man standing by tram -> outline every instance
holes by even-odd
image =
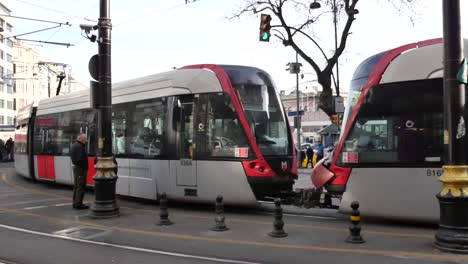
[[[87,209],[90,207],[83,204],[84,193],[86,186],[86,179],[88,168],[88,155],[86,150],[87,136],[84,134],[79,134],[76,141],[71,148],[71,159],[73,167],[74,182],[73,203],[73,208],[79,210],[83,209]]]

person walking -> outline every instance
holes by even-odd
[[[4,143],[2,139],[0,139],[0,162],[4,161],[5,160],[6,162],[6,157],[7,157],[6,153],[6,149]]]
[[[7,154],[7,159],[8,161],[12,161],[13,159],[13,141],[11,137],[6,141],[5,146]]]
[[[83,201],[86,184],[86,179],[88,168],[88,155],[86,150],[87,136],[84,134],[79,134],[76,141],[71,148],[71,158],[73,169],[74,181],[73,204],[73,208],[78,210],[83,209],[87,209],[90,207],[83,204]]]
[[[307,145],[306,153],[308,160],[306,167],[307,168],[308,168],[308,164],[311,163],[311,167],[313,168],[314,167],[313,164],[312,159],[313,161],[313,154],[314,154],[313,150],[311,146]]]

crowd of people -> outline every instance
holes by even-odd
[[[10,137],[6,142],[2,142],[4,141],[0,139],[0,161],[4,162],[13,161],[14,159],[14,142],[12,138]]]
[[[333,154],[334,147],[333,144],[328,143],[326,144],[322,144],[320,143],[316,148],[312,148],[310,145],[306,145],[304,149],[300,151],[300,153],[299,157],[301,161],[301,164],[302,168],[308,168],[310,163],[310,168],[314,168],[317,163],[324,158],[328,158],[329,156]]]

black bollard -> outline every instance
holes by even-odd
[[[346,242],[351,243],[365,243],[365,241],[361,236],[360,234],[361,230],[360,222],[361,218],[360,217],[360,213],[358,209],[359,208],[359,204],[356,200],[351,203],[351,208],[353,209],[351,213],[350,218],[351,223],[349,227],[350,233],[350,234],[346,240]]]
[[[215,226],[211,229],[214,231],[224,231],[229,230],[225,224],[225,216],[223,215],[224,211],[223,202],[223,197],[220,195],[219,194],[216,198],[215,207],[215,214],[216,212],[215,221]]]
[[[160,196],[159,202],[160,206],[160,210],[159,214],[160,218],[158,222],[157,221],[157,225],[161,225],[161,226],[165,225],[165,226],[174,224],[168,219],[169,214],[167,209],[168,207],[168,202],[167,198],[166,193],[162,193]]]
[[[288,235],[283,229],[284,223],[282,219],[283,213],[283,211],[281,207],[281,200],[277,197],[274,202],[275,204],[275,208],[274,215],[275,219],[273,224],[274,228],[273,232],[268,233],[269,236],[274,237],[285,237]]]

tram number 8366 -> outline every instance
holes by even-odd
[[[431,169],[433,170],[429,169],[426,172],[426,176],[436,176],[438,177],[442,175],[443,171],[442,169],[436,169],[438,170]]]

